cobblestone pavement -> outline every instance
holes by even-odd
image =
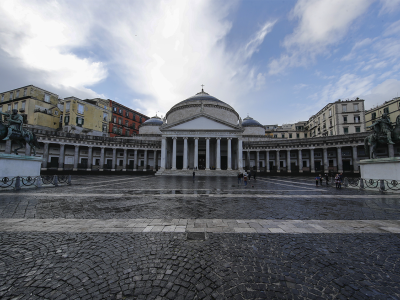
[[[337,190],[329,186],[315,187],[315,181],[306,177],[266,177],[250,182],[248,186],[238,185],[234,178],[190,178],[180,177],[125,176],[73,176],[73,185],[55,188],[25,189],[18,192],[0,191],[0,299],[276,299],[400,299],[400,233],[400,202],[398,195],[394,195],[348,189]],[[225,228],[219,232],[210,229]]]

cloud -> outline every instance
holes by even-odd
[[[258,51],[259,47],[262,43],[265,37],[268,33],[272,31],[274,25],[275,25],[276,21],[267,21],[258,32],[256,32],[249,42],[248,42],[244,48],[245,52],[245,57],[247,58],[251,57],[254,53]]]
[[[273,59],[269,65],[269,74],[275,74],[283,72],[286,68],[291,67],[306,66],[314,61],[317,56],[329,53],[329,46],[335,45],[341,41],[348,31],[350,27],[357,18],[366,12],[367,9],[373,0],[354,0],[350,1],[346,0],[338,0],[334,1],[326,0],[299,0],[289,15],[291,20],[298,20],[298,26],[294,29],[293,33],[285,37],[283,44],[286,50],[279,59]]]
[[[73,53],[73,47],[84,46],[88,40],[89,28],[81,24],[86,22],[78,19],[82,14],[74,14],[66,12],[58,2],[14,1],[2,1],[0,5],[1,18],[0,19],[0,48],[16,63],[27,72],[36,73],[37,77],[30,82],[25,82],[24,86],[31,83],[41,86],[50,86],[57,91],[68,89],[79,92],[77,94],[98,96],[97,94],[86,87],[99,82],[107,76],[107,69],[103,63],[87,57],[82,58]]]
[[[400,81],[395,79],[388,79],[374,87],[367,93],[362,98],[366,100],[366,108],[369,109],[373,106],[382,104],[382,103],[400,95]]]
[[[385,13],[393,13],[397,11],[399,9],[400,5],[400,0],[381,0],[382,6],[381,11],[380,9],[379,15],[381,15]]]

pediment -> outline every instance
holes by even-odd
[[[213,120],[204,116],[200,116],[195,118],[182,122],[178,124],[169,126],[164,129],[171,130],[237,130],[236,126],[232,125],[231,127],[227,124]]]

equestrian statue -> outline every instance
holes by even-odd
[[[14,150],[14,154],[18,155],[18,150],[21,149],[28,143],[36,157],[36,149],[39,145],[36,137],[34,133],[30,131],[23,128],[24,119],[22,115],[18,114],[18,109],[13,109],[11,114],[0,112],[0,140],[9,140],[14,141],[20,146]],[[3,123],[2,118],[2,114],[8,119],[8,123]]]
[[[400,114],[396,119],[396,125],[392,126],[389,116],[385,112],[381,118],[377,119],[373,124],[366,128],[372,128],[373,132],[371,135],[367,136],[364,140],[364,148],[366,153],[368,153],[370,158],[376,158],[376,148],[379,146],[383,146],[389,144],[394,144],[400,141]],[[371,146],[371,151],[369,150]]]

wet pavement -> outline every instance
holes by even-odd
[[[26,189],[19,191],[0,191],[0,298],[5,299],[304,299],[400,299],[400,195],[350,189],[337,189],[325,185],[316,187],[314,179],[305,177],[261,177],[245,186],[232,177],[205,178],[138,176],[73,176],[72,185],[54,188]],[[187,234],[193,232],[202,234],[199,238],[187,239]]]

